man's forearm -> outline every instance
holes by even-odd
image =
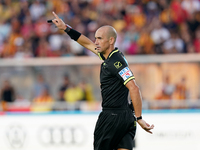
[[[79,32],[71,28],[67,27],[66,30],[64,30],[70,37],[72,39],[76,41],[81,45],[87,49],[88,49],[94,53],[97,54],[97,51],[95,50],[96,46],[91,40]]]
[[[95,50],[96,46],[91,40],[82,34],[81,35],[78,39],[77,42],[81,45],[87,49],[88,49],[94,53],[97,54],[97,51]]]
[[[130,92],[130,94],[133,105],[135,113],[135,115],[136,117],[140,117],[142,114],[142,101],[141,94],[139,88],[133,88]]]
[[[130,95],[134,109],[136,118],[137,117],[140,117],[142,113],[142,98],[139,88],[136,83],[135,80],[130,80],[126,85],[126,86],[129,90]]]

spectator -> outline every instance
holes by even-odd
[[[32,32],[33,27],[34,27],[32,23],[31,18],[30,19],[27,15],[24,19],[23,25],[22,25],[21,29],[20,33],[21,32],[24,39],[27,39],[31,38],[32,33],[33,31]]]
[[[194,45],[196,53],[200,53],[200,28],[196,30],[195,33]]]
[[[41,94],[33,99],[33,102],[31,107],[31,111],[51,111],[52,109],[54,100],[52,96],[50,95],[49,90],[49,89],[45,87],[46,88],[42,89]]]
[[[154,53],[153,48],[154,44],[152,39],[149,34],[149,29],[145,27],[144,27],[141,32],[140,36],[138,40],[138,43],[141,49],[141,54],[154,54],[155,52]]]
[[[197,13],[194,14],[190,15],[189,16],[187,22],[186,22],[188,26],[188,29],[194,39],[195,30],[196,31],[200,23],[197,19],[196,16],[197,18]]]
[[[21,8],[20,12],[19,10],[18,19],[19,19],[21,24],[23,24],[28,17],[31,21],[31,19],[29,9],[29,2],[26,0],[20,0],[18,5],[20,6],[17,6]]]
[[[182,0],[181,5],[182,8],[188,12],[186,13],[193,14],[195,12],[200,11],[200,4],[199,0]]]
[[[34,98],[33,101],[35,103],[50,103],[54,101],[54,100],[51,95],[50,96],[49,89],[48,88],[44,88],[41,92],[41,94]]]
[[[194,43],[188,43],[186,49],[187,53],[194,53],[195,52],[195,48],[193,44]]]
[[[83,89],[80,89],[82,88],[73,84],[71,84],[70,87],[69,87],[65,90],[64,95],[65,101],[67,101],[69,103],[75,103],[83,99],[84,97],[84,93]]]
[[[180,82],[176,84],[175,90],[173,96],[174,99],[177,100],[187,100],[185,99],[189,98],[189,92],[186,85],[186,78],[184,77],[182,77]]]
[[[15,89],[14,88],[11,84],[9,80],[5,80],[2,87],[1,86],[0,94],[0,98],[3,110],[4,111],[5,111],[9,108],[7,108],[7,103],[11,103],[15,101],[15,97],[16,97],[15,93]]]
[[[0,22],[0,45],[2,45],[3,41],[7,39],[9,36],[11,32],[11,25],[7,22],[5,20],[1,19]]]
[[[42,38],[39,42],[36,52],[36,56],[39,57],[53,57],[58,56],[54,54],[51,49],[49,42],[44,38]]]
[[[35,0],[35,2],[34,0],[32,4],[31,4],[29,9],[32,20],[34,21],[38,20],[41,16],[45,14],[46,10],[46,8],[44,4],[39,1],[41,0]]]
[[[82,80],[79,84],[78,86],[82,89],[83,93],[83,95],[81,99],[82,101],[91,102],[95,100],[92,89],[91,85],[88,83],[87,84],[85,80]]]
[[[48,35],[50,31],[50,27],[48,23],[47,25],[46,18],[43,16],[41,16],[41,18],[40,16],[34,24],[34,31],[39,38],[44,38],[48,36],[46,35]]]
[[[25,41],[21,38],[19,38],[19,39],[18,42],[19,40],[18,45],[16,47],[16,52],[14,56],[14,58],[18,58],[19,59],[24,58],[28,58],[32,57],[32,52],[31,54],[29,48],[24,47],[27,45],[23,42]],[[20,39],[22,41],[19,41]]]
[[[68,75],[64,75],[63,80],[63,82],[59,89],[59,91],[58,96],[59,96],[58,100],[61,101],[65,101],[64,94],[67,89],[70,85],[69,75],[68,77]]]
[[[165,42],[164,41],[163,48],[163,52],[164,54],[177,53],[183,53],[184,49],[184,43],[183,41],[176,32],[172,32],[171,34],[171,38],[169,39]]]
[[[178,26],[173,20],[172,10],[168,7],[166,8],[161,12],[159,17],[161,22],[162,22],[163,26],[169,30],[173,30],[177,29]]]
[[[150,35],[151,35],[151,37],[155,45],[155,53],[159,53],[159,54],[163,53],[162,46],[163,43],[170,38],[170,34],[169,30],[163,27],[162,26],[161,22],[157,19],[155,17],[153,23],[155,27],[152,31]]]
[[[184,53],[191,53],[195,52],[193,43],[192,42],[193,37],[194,37],[189,30],[188,25],[186,23],[182,23],[184,24],[181,24],[180,29],[180,36],[184,43]]]
[[[163,100],[168,100],[172,99],[173,94],[175,89],[175,85],[171,83],[170,78],[170,76],[166,76],[163,83],[161,88],[161,92],[156,96],[156,99]]]
[[[74,56],[74,55],[71,51],[69,47],[67,42],[63,42],[60,50],[61,57],[67,57]]]
[[[158,2],[158,6],[161,12],[165,9],[169,7],[169,5],[168,0],[159,0]]]
[[[155,17],[158,17],[159,15],[158,3],[157,5],[156,2],[152,1],[149,1],[147,4],[146,8],[146,12],[147,20],[150,21]]]
[[[129,32],[126,32],[124,36],[125,36],[124,39],[124,45],[126,45],[124,48],[126,49],[125,54],[130,55],[136,54],[140,53],[139,48],[138,50],[139,47],[137,42],[139,38],[139,33],[136,27],[132,24],[129,28]]]
[[[13,57],[15,55],[16,51],[16,47],[19,41],[19,39],[23,38],[22,37],[20,31],[20,22],[16,19],[18,18],[13,18],[12,17],[11,22],[12,31],[9,37],[8,36],[8,40],[6,39],[5,41],[8,43],[5,43],[5,47],[4,48],[6,49],[3,49],[3,57]]]
[[[49,38],[49,42],[51,49],[51,50],[55,52],[60,50],[63,42],[62,40],[62,36],[59,34],[53,33],[55,34],[50,35]]]
[[[180,0],[172,0],[172,2],[170,4],[170,9],[172,10],[172,14],[173,20],[175,23],[179,25],[187,20],[188,15],[187,11],[182,8]]]
[[[3,44],[1,46],[0,57],[4,58],[9,57],[9,53],[8,48],[9,50],[9,44],[7,39],[6,38],[3,42]]]
[[[140,28],[144,26],[146,22],[146,17],[139,6],[132,6],[130,9],[130,16],[129,14],[132,23],[134,24],[136,28]]]
[[[3,84],[3,87],[1,89],[1,100],[5,101],[6,102],[14,102],[15,98],[15,92],[14,88],[11,84],[9,80],[5,80]]]
[[[46,90],[44,89],[49,89],[49,87],[47,83],[46,83],[42,74],[38,74],[37,77],[36,81],[33,88],[33,96],[34,98],[39,96],[43,94],[41,93]]]

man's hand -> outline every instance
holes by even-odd
[[[54,13],[56,12],[52,12],[55,18],[55,19],[52,20],[52,22],[56,25],[58,29],[63,30],[65,30],[67,28],[65,24],[62,19],[61,19],[57,16],[58,15]]]
[[[150,130],[154,128],[154,125],[151,125],[151,126],[142,119],[141,119],[137,121],[140,126],[147,132],[151,133],[152,135],[152,132]]]

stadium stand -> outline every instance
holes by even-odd
[[[50,85],[48,89],[48,93],[55,101],[55,105],[51,106],[53,108],[45,110],[67,110],[79,107],[82,109],[90,109],[95,110],[99,109],[99,103],[101,99],[99,89],[98,67],[100,61],[94,59],[92,53],[69,38],[67,34],[59,30],[53,25],[46,22],[53,18],[52,11],[54,11],[68,24],[94,41],[94,36],[96,29],[105,24],[111,25],[117,30],[118,34],[116,45],[126,56],[135,75],[138,83],[144,95],[144,108],[148,109],[173,108],[200,108],[199,101],[200,94],[199,90],[200,60],[198,55],[200,52],[200,0],[97,0],[0,0],[0,83],[8,79],[13,86],[15,90],[17,105],[23,103],[23,107],[21,111],[30,111],[31,103],[34,103],[33,86],[36,81],[36,77],[39,73],[44,76],[46,82]],[[65,105],[62,100],[60,107],[57,103],[59,98],[59,89],[62,84],[63,75],[67,73],[69,76],[70,83],[79,88],[83,77],[93,90],[88,90],[94,99],[98,104],[88,103],[90,105],[75,106]],[[14,104],[6,105],[1,96],[2,106],[0,110],[10,110],[18,110]],[[169,88],[164,89],[165,79],[169,76],[171,80]],[[166,102],[166,92],[170,92]],[[91,66],[84,60],[90,60]],[[81,104],[83,102],[81,97]]]

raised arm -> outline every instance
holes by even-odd
[[[81,35],[78,39],[77,42],[81,45],[87,49],[91,51],[97,55],[98,55],[98,54],[97,50],[95,50],[97,46],[88,38],[82,34]]]
[[[62,30],[68,33],[68,36],[69,34],[71,38],[71,35],[76,37],[75,38],[74,40],[78,42],[81,45],[87,49],[88,49],[97,55],[97,51],[95,50],[96,46],[91,40],[82,34],[81,34],[77,31],[72,29],[69,25],[65,24],[62,19],[60,19],[53,11],[53,14],[55,18],[55,19],[52,20],[52,22],[56,25],[58,29]],[[71,30],[73,31],[70,31]]]

